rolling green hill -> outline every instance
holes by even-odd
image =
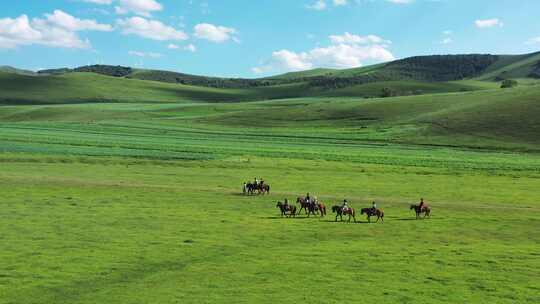
[[[105,102],[196,102],[200,101],[215,102],[229,101],[244,95],[232,90],[224,90],[212,88],[189,86],[105,76],[93,73],[70,73],[59,75],[52,75],[35,77],[31,76],[0,72],[0,103],[7,104],[47,104],[70,103]]]
[[[9,66],[0,66],[0,72],[12,73],[16,74],[27,75],[35,75],[38,73],[31,71],[27,70],[19,69]]]
[[[11,68],[3,68],[0,72],[0,104],[16,104],[20,103],[37,104],[101,102],[231,102],[286,98],[323,96],[342,97],[378,97],[412,95],[481,90],[495,88],[500,85],[496,82],[508,78],[517,79],[523,84],[536,84],[540,76],[540,53],[523,55],[454,55],[413,57],[382,64],[353,69],[340,70],[324,69],[290,73],[262,79],[246,79],[207,77],[164,71],[132,69],[128,67],[99,65],[82,67],[74,69],[60,69],[40,71],[37,76]]]

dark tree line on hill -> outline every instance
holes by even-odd
[[[440,81],[450,81],[473,77],[479,75],[498,59],[498,56],[492,55],[436,55],[432,56],[418,56],[392,62],[388,64],[382,72],[391,71],[397,72],[399,76],[405,79],[410,79],[435,82]]]
[[[372,72],[345,77],[335,76],[319,76],[290,79],[258,79],[224,78],[199,76],[166,71],[136,70],[128,67],[101,65],[94,65],[81,67],[74,69],[61,69],[40,71],[39,74],[60,74],[72,72],[91,72],[116,77],[120,77],[206,87],[237,89],[263,87],[272,85],[298,83],[306,83],[310,86],[329,90],[382,81],[403,81],[410,80],[434,82],[458,80],[473,77],[482,73],[486,68],[497,60],[499,56],[491,55],[437,55],[435,56],[418,56],[391,62]],[[539,68],[533,72],[540,77],[540,63]]]
[[[129,67],[118,66],[100,65],[92,65],[88,66],[84,66],[73,69],[65,68],[55,69],[51,69],[38,71],[38,74],[45,74],[56,75],[74,72],[88,72],[100,74],[108,76],[117,77],[124,77],[132,73],[133,73],[133,69]]]
[[[441,56],[429,56],[413,57],[388,63],[380,69],[368,74],[349,77],[328,77],[320,76],[306,79],[312,87],[322,87],[326,89],[336,89],[376,82],[385,81],[394,81],[411,80],[433,82],[449,81],[465,79],[480,75],[490,65],[496,61],[499,56],[489,55],[445,55]]]
[[[540,79],[540,61],[538,61],[534,67],[533,71],[528,75],[529,77],[533,78]]]
[[[180,73],[165,71],[143,71],[126,76],[126,78],[164,82],[171,83],[176,83],[186,85],[200,86],[218,88],[229,88],[236,89],[258,87],[268,86],[277,83],[273,81],[265,80],[234,78],[226,78],[210,77],[198,76]]]

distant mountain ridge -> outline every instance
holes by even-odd
[[[522,55],[494,55],[484,54],[416,56],[385,63],[352,69],[317,69],[254,79],[209,77],[167,71],[138,69],[121,66],[99,65],[84,66],[72,69],[67,68],[43,70],[37,73],[8,67],[0,68],[0,103],[6,104],[29,103],[49,104],[60,103],[105,102],[228,102],[307,97],[359,97],[366,98],[458,92],[491,89],[500,87],[500,82],[505,79],[516,79],[520,83],[531,84],[540,83],[540,52]]]
[[[416,56],[380,64],[358,68],[341,70],[320,68],[306,71],[294,72],[268,77],[255,79],[214,77],[194,75],[170,71],[138,69],[122,66],[100,65],[83,66],[73,69],[63,68],[38,71],[38,75],[58,75],[77,72],[89,72],[109,76],[206,87],[239,89],[304,82],[314,87],[321,87],[327,89],[342,88],[369,83],[385,81],[407,81],[407,80],[432,82],[451,81],[476,78],[484,76],[482,80],[500,80],[508,78],[540,78],[540,52],[522,55],[499,55],[481,54]]]

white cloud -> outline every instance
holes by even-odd
[[[112,26],[107,24],[100,24],[93,20],[82,20],[74,17],[60,10],[56,10],[51,14],[45,14],[47,22],[55,26],[61,27],[67,30],[72,31],[92,30],[95,31],[112,31]]]
[[[204,39],[208,40],[212,42],[221,43],[227,41],[231,39],[236,42],[240,42],[235,36],[238,32],[233,28],[226,27],[222,26],[218,26],[211,24],[206,23],[197,24],[194,28],[194,36],[200,39]]]
[[[154,20],[150,20],[140,17],[132,17],[130,18],[117,20],[117,25],[120,29],[122,34],[128,35],[133,34],[142,37],[154,40],[163,41],[186,40],[189,36],[182,31],[166,25],[158,21]]]
[[[92,3],[102,5],[108,5],[112,4],[112,0],[81,0],[84,2]]]
[[[525,43],[529,45],[540,44],[540,36],[532,38],[531,38]]]
[[[253,72],[258,74],[265,73],[272,71],[297,71],[311,69],[317,67],[342,68],[349,68],[360,67],[366,62],[378,62],[394,60],[395,58],[388,48],[391,42],[375,35],[361,36],[346,33],[342,35],[333,35],[329,37],[331,42],[329,46],[323,47],[319,47],[303,52],[296,52],[285,49],[273,52],[270,60],[260,66],[252,68]]]
[[[476,20],[475,23],[476,27],[481,28],[489,28],[497,26],[502,27],[504,26],[503,22],[502,22],[497,18],[491,18],[493,19]]]
[[[185,45],[182,49],[186,51],[192,52],[196,52],[197,50],[196,46],[192,44]],[[168,46],[168,50],[169,49],[177,50],[181,48],[179,45],[173,44],[169,44]]]
[[[382,39],[381,37],[374,35],[361,36],[352,34],[346,32],[342,35],[333,35],[329,36],[332,43],[337,44],[341,43],[350,44],[383,44],[387,45],[392,43],[390,41]]]
[[[453,39],[451,37],[453,33],[451,30],[446,30],[442,32],[443,37],[441,41],[438,43],[445,45],[453,43]]]
[[[335,6],[344,6],[348,4],[348,1],[346,0],[333,0],[334,7]]]
[[[451,44],[453,41],[453,39],[448,37],[446,38],[445,38],[439,43],[444,44]]]
[[[192,52],[196,52],[197,50],[196,46],[192,44],[188,44],[188,45],[184,47],[184,50]]]
[[[414,0],[387,0],[385,1],[390,2],[396,4],[409,4],[414,2]]]
[[[119,5],[115,7],[116,13],[119,14],[125,14],[132,13],[146,17],[150,17],[152,12],[160,11],[164,8],[160,3],[154,0],[119,0]]]
[[[317,0],[316,2],[310,5],[305,6],[309,9],[320,11],[325,10],[327,6],[325,1],[323,0]]]
[[[76,18],[60,10],[56,10],[51,14],[45,14],[46,19],[34,18],[31,22],[27,15],[22,15],[14,19],[10,18],[6,18],[0,19],[0,48],[15,48],[22,45],[43,45],[51,47],[76,48],[90,48],[90,42],[79,37],[77,31],[112,31],[112,26],[98,23],[94,20],[84,20]]]
[[[162,57],[162,54],[158,53],[151,52],[145,53],[147,52],[134,51],[130,51],[127,53],[131,56],[141,57],[158,58]]]

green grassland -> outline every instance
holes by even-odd
[[[417,57],[386,64],[347,70],[319,69],[254,80],[221,79],[159,71],[133,71],[128,68],[94,66],[83,68],[97,73],[66,71],[36,75],[11,68],[0,68],[0,241],[0,303],[368,303],[538,303],[540,299],[540,87],[533,75],[540,59],[538,53],[515,56],[461,56]],[[315,195],[329,207],[346,198],[358,210],[375,200],[386,214],[384,223],[368,224],[363,216],[357,215],[358,223],[336,223],[332,214],[324,218],[280,218],[275,201],[307,194]],[[242,196],[241,183],[262,176],[273,187],[269,196]],[[423,196],[433,209],[432,219],[416,220],[408,205],[417,202]],[[517,88],[500,89],[498,79],[510,76],[520,82]],[[401,97],[376,98],[384,88],[390,88]],[[203,87],[173,82],[180,81],[203,83]]]
[[[231,103],[204,103],[204,95],[187,95],[179,101],[176,96],[190,87],[151,82],[157,90],[174,87],[169,95],[151,92],[145,87],[149,82],[76,73],[43,78],[39,81],[64,81],[79,77],[96,77],[95,87],[106,87],[101,78],[133,84],[142,94],[126,95],[124,103],[89,102],[96,90],[89,88],[48,97],[43,101],[58,100],[59,104],[5,105],[0,107],[0,188],[3,196],[0,211],[0,303],[334,303],[375,301],[379,303],[529,303],[540,302],[540,228],[540,86],[526,85],[511,89],[497,89],[488,82],[460,81],[455,86],[480,86],[483,90],[385,98],[363,98],[324,96],[234,103],[230,95],[250,90],[214,90],[215,95]],[[281,219],[274,203],[286,197],[292,200],[308,191],[330,206],[346,198],[355,209],[366,207],[375,199],[386,214],[385,223],[367,224],[364,217],[358,216],[359,223],[335,223],[331,214],[324,218]],[[241,196],[241,183],[260,175],[273,186],[270,196]],[[409,207],[423,196],[433,208],[433,218],[416,221]],[[22,83],[12,91],[23,95],[40,91]],[[68,103],[72,96],[84,96]],[[151,95],[155,102],[143,102]]]

